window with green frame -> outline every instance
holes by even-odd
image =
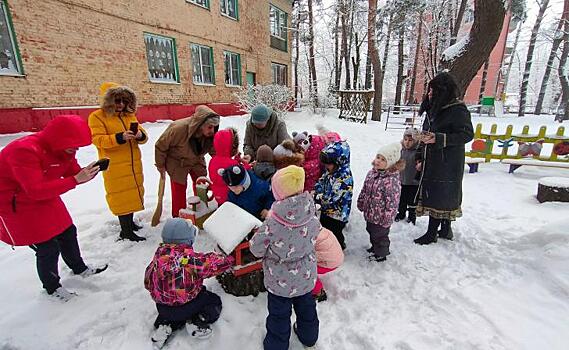
[[[232,18],[236,20],[238,20],[238,0],[220,0],[220,5],[221,13],[226,16]]]
[[[202,7],[209,9],[210,7],[209,0],[185,0],[188,2],[199,6]]]
[[[288,47],[287,34],[287,30],[288,14],[277,7],[271,4],[270,6],[269,17],[270,36],[271,38],[270,43],[271,47],[281,50],[286,52]]]
[[[11,19],[8,6],[5,0],[0,0],[0,75],[23,75],[23,68]]]
[[[241,67],[240,56],[239,54],[227,51],[224,51],[225,80],[225,85],[236,86],[241,86]]]
[[[209,84],[214,85],[215,83],[214,62],[213,55],[213,50],[211,47],[197,44],[191,44],[191,53],[193,72],[193,82],[199,84]]]
[[[144,37],[148,67],[148,75],[151,82],[166,83],[179,83],[179,73],[177,59],[176,46],[174,38],[148,33],[144,33]]]

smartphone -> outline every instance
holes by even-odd
[[[103,158],[101,159],[100,159],[96,162],[95,162],[94,166],[99,166],[99,170],[102,171],[104,171],[108,169],[110,163],[110,159],[108,158]]]
[[[138,132],[138,122],[131,122],[130,125],[129,129],[132,133],[136,135]]]

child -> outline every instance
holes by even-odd
[[[315,195],[321,206],[321,214],[320,221],[322,226],[330,230],[336,236],[343,250],[346,248],[344,236],[342,232],[348,221],[351,209],[353,190],[353,179],[350,167],[350,148],[346,141],[339,141],[328,144],[320,153],[320,161],[323,163],[326,170],[315,186]]]
[[[409,213],[407,220],[408,223],[416,224],[416,204],[415,199],[418,189],[419,182],[417,178],[417,171],[415,165],[417,143],[416,138],[419,133],[417,129],[413,128],[407,128],[404,133],[404,137],[402,141],[401,159],[405,160],[405,167],[401,174],[401,192],[398,211],[395,221],[399,221],[405,219],[407,209]]]
[[[220,171],[222,178],[229,188],[230,192],[228,197],[228,201],[233,203],[245,210],[254,216],[261,220],[265,219],[272,204],[274,202],[274,198],[270,188],[269,183],[258,178],[253,171],[247,171],[243,165],[234,165]]]
[[[154,324],[156,330],[151,338],[156,348],[161,348],[168,339],[174,330],[179,329],[185,325],[192,336],[203,339],[211,336],[212,332],[210,325],[219,318],[222,307],[221,299],[216,294],[209,292],[203,284],[204,279],[218,275],[231,268],[234,262],[234,258],[212,253],[196,253],[192,246],[198,229],[183,218],[168,219],[162,230],[162,237],[163,241],[156,250],[153,260],[146,269],[144,283],[156,305],[159,314]]]
[[[238,151],[239,144],[239,140],[237,132],[233,127],[218,131],[215,135],[213,142],[216,153],[212,158],[209,164],[208,170],[212,184],[211,189],[216,200],[219,205],[223,204],[227,199],[229,190],[222,178],[218,173],[220,169],[224,169],[230,166],[235,165],[242,164]],[[249,166],[245,164],[244,166],[247,170]]]
[[[335,236],[328,229],[322,228],[317,237],[315,248],[317,260],[317,271],[318,275],[323,275],[336,269],[343,263],[344,255],[341,247]],[[321,281],[318,276],[312,294],[317,301],[320,302],[327,300],[327,296]]]
[[[318,135],[310,135],[306,132],[299,133],[293,132],[293,139],[297,146],[303,150],[304,150],[304,161],[303,166],[306,175],[304,191],[312,192],[316,183],[322,174],[322,166],[319,159],[319,154],[326,144],[323,137]]]
[[[318,338],[319,324],[315,301],[311,293],[315,285],[317,269],[314,243],[321,227],[315,215],[315,207],[311,194],[303,192],[305,175],[302,168],[292,165],[277,171],[272,180],[272,189],[277,201],[273,204],[270,215],[250,241],[250,250],[254,255],[263,259],[264,284],[268,292],[268,316],[266,322],[267,333],[264,342],[264,350],[285,350],[289,349],[291,307],[294,305],[297,321],[294,326],[294,330],[303,345],[309,347],[314,345]]]
[[[304,156],[302,152],[296,145],[293,140],[287,139],[280,144],[275,147],[273,151],[274,163],[277,169],[281,169],[286,167],[290,165],[295,165],[301,167],[304,161]]]
[[[401,171],[405,165],[403,160],[400,160],[401,148],[401,143],[393,143],[385,146],[380,149],[372,163],[373,167],[368,173],[365,180],[363,188],[359,195],[357,204],[359,210],[363,212],[367,224],[366,229],[370,235],[370,239],[372,247],[367,250],[371,253],[370,260],[381,261],[386,261],[386,256],[390,254],[389,250],[390,242],[388,235],[397,212],[399,196],[401,191],[400,176],[399,171]]]
[[[254,169],[255,174],[261,179],[265,181],[269,181],[277,170],[274,164],[273,151],[268,145],[263,145],[258,148],[256,156],[256,160],[255,164]]]

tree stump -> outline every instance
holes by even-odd
[[[561,202],[569,202],[569,178],[559,177],[546,177],[539,180],[538,187],[537,198],[540,203],[547,202],[552,202],[556,201]]]

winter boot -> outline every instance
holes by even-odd
[[[426,245],[437,242],[437,233],[438,227],[441,221],[440,219],[436,219],[432,217],[429,217],[429,223],[427,232],[422,236],[414,240],[414,243],[421,245]]]
[[[138,231],[142,229],[144,227],[139,225],[135,222],[134,223],[134,219],[132,224],[133,226],[133,231]]]
[[[121,228],[120,236],[119,234],[120,239],[125,239],[136,242],[142,241],[146,241],[146,238],[139,236],[134,233],[133,222],[133,214],[119,216],[119,220]]]
[[[443,239],[452,240],[454,236],[453,237],[453,233],[450,220],[445,219],[441,221],[441,230],[438,231],[438,236]]]
[[[213,333],[213,331],[210,325],[208,324],[202,324],[196,325],[192,323],[186,323],[186,329],[189,334],[193,337],[197,339],[203,340],[207,339],[211,337]]]
[[[70,292],[62,286],[58,288],[49,296],[51,296],[60,300],[64,302],[67,302],[78,295],[74,292]]]
[[[409,210],[409,214],[407,219],[407,223],[413,223],[411,224],[416,225],[416,214],[414,208],[413,210]]]
[[[373,254],[374,250],[373,246],[371,247],[367,249],[366,248],[366,252],[371,254],[372,252]]]
[[[398,213],[395,218],[395,222],[398,222],[404,219],[405,219],[406,216],[404,212],[402,213],[403,212],[398,212]]]
[[[153,344],[153,348],[156,349],[160,349],[164,346],[171,336],[173,332],[171,326],[167,325],[160,325],[154,332],[151,338],[151,340]]]
[[[294,333],[297,335],[298,338],[298,330],[296,321],[293,325],[293,329]],[[316,343],[315,345],[309,346],[302,344],[305,350],[306,349],[316,349]]]
[[[321,289],[321,290],[318,294],[314,295],[315,300],[318,302],[322,302],[327,300],[327,295],[324,289]]]
[[[90,267],[88,266],[86,270],[79,274],[80,276],[84,277],[88,277],[93,275],[98,274],[104,271],[108,268],[108,264],[105,264],[100,266]]]

